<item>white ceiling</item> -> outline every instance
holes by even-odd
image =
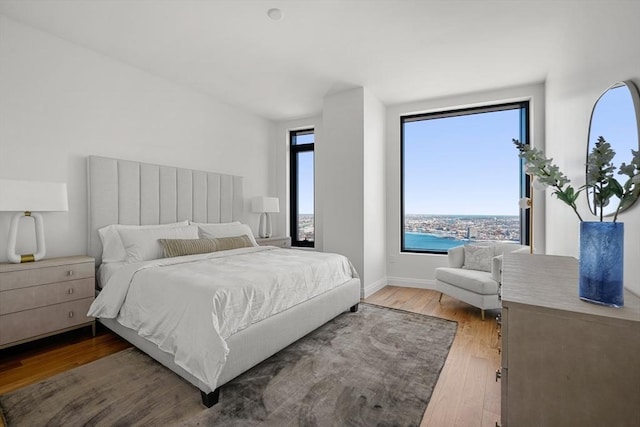
[[[551,69],[568,54],[586,49],[584,35],[598,26],[606,25],[603,31],[615,31],[615,18],[629,12],[617,6],[633,3],[620,0],[334,0],[243,0],[227,1],[205,0],[0,0],[0,12],[8,17],[170,80],[208,94],[216,99],[273,120],[291,119],[319,113],[325,94],[359,86],[367,87],[386,105],[543,81]],[[281,21],[271,21],[265,12],[272,7],[279,7],[285,15]]]

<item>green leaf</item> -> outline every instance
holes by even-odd
[[[611,194],[616,196],[619,198],[621,198],[624,192],[623,188],[617,180],[613,178],[609,178],[607,184],[607,189],[610,190]]]

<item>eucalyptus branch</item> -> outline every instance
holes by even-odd
[[[600,217],[600,222],[604,221],[603,220],[604,204],[601,199],[600,202],[600,211],[599,209]],[[599,193],[602,194],[603,192],[603,186],[601,182],[599,184]]]
[[[556,189],[553,194],[560,200],[564,202],[569,205],[582,223],[583,220],[577,209],[575,201],[576,201],[582,189],[580,189],[576,192],[574,192],[573,187],[569,186],[565,189],[562,188],[555,184]]]
[[[631,206],[640,196],[640,151],[631,150],[633,157],[630,164],[621,163],[618,174],[623,175],[627,175],[628,179],[620,189],[620,202],[616,210],[614,217],[614,222],[616,221],[619,213],[624,209]]]
[[[631,149],[633,158],[629,164],[622,163],[619,168],[618,175],[627,175],[628,178],[622,186],[614,176],[615,166],[612,161],[616,153],[604,138],[600,135],[587,159],[587,181],[586,186],[593,190],[595,210],[600,209],[600,222],[604,219],[603,208],[608,205],[614,195],[619,199],[612,222],[617,222],[618,215],[621,211],[631,206],[640,196],[640,176],[640,152]]]
[[[575,191],[573,187],[569,185],[570,181],[559,169],[556,165],[552,163],[552,159],[547,159],[541,151],[532,147],[528,144],[521,143],[519,140],[513,139],[513,143],[520,152],[519,157],[525,161],[525,167],[527,172],[537,178],[540,183],[545,186],[552,186],[555,190],[553,193],[558,199],[569,205],[582,223],[583,220],[577,209],[576,201],[582,189]]]
[[[616,153],[601,135],[587,158],[587,165],[586,184],[577,191],[570,185],[570,181],[551,160],[546,158],[541,150],[536,149],[515,139],[511,140],[519,151],[519,157],[524,160],[527,173],[537,178],[538,182],[545,186],[549,186],[555,188],[553,194],[560,200],[570,206],[579,219],[583,220],[577,209],[576,201],[580,193],[584,190],[590,191],[589,197],[593,197],[594,213],[599,215],[600,222],[604,221],[604,209],[615,195],[619,200],[612,222],[617,222],[618,215],[621,211],[631,206],[640,196],[640,151],[631,150],[634,159],[628,164],[622,163],[617,174],[629,177],[622,186],[614,176],[615,166],[612,161]]]

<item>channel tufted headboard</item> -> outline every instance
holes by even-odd
[[[145,225],[170,223],[187,219],[197,222],[215,223],[242,220],[244,208],[243,191],[243,177],[150,164],[132,161],[93,156],[89,156],[87,161],[88,189],[88,254],[96,258],[96,263],[99,264],[102,256],[102,246],[97,230],[111,224]]]

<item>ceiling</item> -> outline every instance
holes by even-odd
[[[582,37],[587,29],[603,24],[601,18],[618,9],[608,0],[323,0],[238,0],[230,1],[208,0],[0,0],[0,12],[8,17],[174,82],[208,94],[216,99],[272,120],[294,119],[321,112],[323,97],[331,93],[359,86],[367,87],[386,105],[544,81],[548,73],[569,52],[586,48]],[[278,22],[267,17],[267,9],[281,8],[284,15]]]

